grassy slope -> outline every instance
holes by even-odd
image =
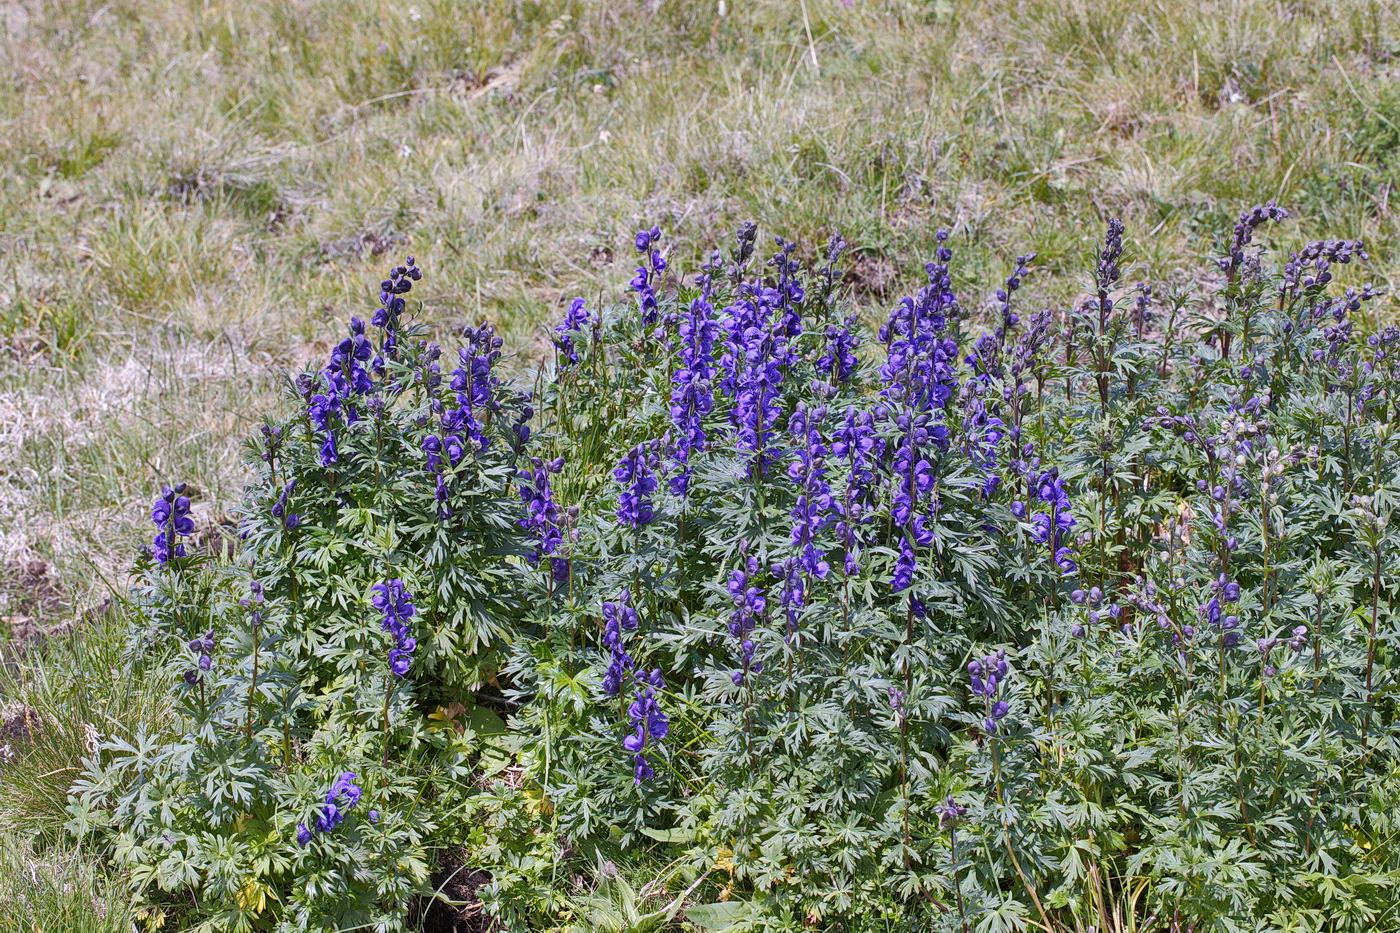
[[[611,2],[254,0],[64,2],[10,4],[0,18],[7,40],[0,51],[0,258],[0,560],[51,560],[69,602],[81,605],[128,563],[148,498],[161,479],[192,479],[206,502],[230,503],[240,478],[236,451],[283,369],[320,354],[350,311],[373,309],[373,284],[392,258],[409,249],[426,265],[429,311],[442,322],[490,316],[522,347],[567,296],[619,297],[630,272],[629,231],[658,222],[692,255],[743,218],[811,245],[838,227],[857,245],[861,295],[878,306],[919,271],[937,225],[953,225],[966,287],[986,288],[1019,252],[1035,248],[1046,267],[1080,266],[1100,216],[1122,213],[1148,271],[1180,256],[1203,259],[1241,206],[1275,196],[1301,215],[1284,237],[1364,236],[1371,244],[1373,276],[1390,282],[1400,271],[1391,193],[1400,165],[1400,7],[1382,0],[1177,2],[1167,0],[924,2],[742,0],[630,0]],[[10,571],[0,586],[0,616],[29,613]]]

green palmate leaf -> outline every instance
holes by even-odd
[[[722,931],[730,929],[748,918],[750,914],[750,904],[743,902],[731,901],[691,905],[684,909],[684,915],[686,920],[707,931]]]

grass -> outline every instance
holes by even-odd
[[[0,708],[6,722],[22,724],[27,737],[11,746],[20,753],[9,762],[0,757],[0,835],[36,840],[44,846],[61,845],[68,790],[100,738],[131,741],[138,732],[155,733],[168,715],[174,691],[168,677],[156,664],[135,666],[124,659],[129,618],[120,603],[75,633],[52,638],[0,673]]]
[[[136,928],[137,913],[120,894],[108,897],[110,880],[104,869],[78,851],[62,848],[36,851],[20,838],[0,837],[0,903],[5,903],[4,928],[19,933],[49,933],[54,930],[69,933],[129,933]]]
[[[1105,215],[1125,218],[1139,278],[1183,258],[1207,272],[1217,236],[1243,206],[1274,197],[1295,211],[1296,222],[1269,234],[1290,245],[1321,236],[1366,238],[1372,278],[1393,288],[1400,276],[1395,189],[1400,169],[1400,6],[1385,0],[1236,0],[1185,4],[1154,0],[908,0],[727,0],[415,0],[182,0],[32,2],[0,13],[0,122],[0,548],[0,619],[43,627],[67,622],[115,590],[149,529],[144,510],[160,481],[190,480],[206,528],[234,504],[243,475],[238,448],[278,389],[279,373],[323,355],[347,314],[374,309],[374,282],[402,252],[416,253],[432,283],[427,317],[448,326],[488,317],[526,354],[569,297],[620,299],[631,269],[630,231],[660,223],[683,263],[718,245],[699,238],[751,218],[812,250],[838,227],[855,246],[850,287],[872,312],[916,280],[939,225],[953,228],[959,285],[984,295],[1027,249],[1051,272],[1078,268]],[[99,654],[116,648],[104,621],[86,642],[63,642],[0,694],[67,712],[22,773],[72,766],[86,723],[138,723],[153,711],[114,685],[65,684],[80,671],[112,671]],[[33,849],[28,835],[61,808],[61,778],[0,777],[9,835],[0,858],[44,861],[70,889],[38,890],[58,910],[74,906],[97,870],[65,852]],[[57,598],[37,601],[21,570],[39,563]],[[1033,301],[1064,302],[1073,296],[1042,291],[1031,277]]]

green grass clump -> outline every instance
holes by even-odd
[[[0,925],[15,933],[130,933],[136,926],[139,915],[128,899],[112,891],[112,882],[106,870],[90,856],[78,850],[61,847],[37,850],[18,837],[0,836],[0,904],[5,905]]]

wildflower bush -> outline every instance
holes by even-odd
[[[1207,274],[1127,283],[1123,225],[1109,220],[1078,305],[1058,311],[1021,307],[1035,255],[1019,256],[986,302],[960,293],[952,239],[941,233],[923,285],[871,329],[849,310],[839,235],[808,265],[785,240],[765,249],[750,224],[692,273],[674,269],[659,228],[637,233],[633,300],[607,308],[574,300],[550,335],[553,358],[525,377],[487,325],[461,332],[456,356],[444,354],[412,302],[423,276],[412,259],[391,270],[369,323],[355,318],[325,367],[297,377],[252,444],[239,557],[223,562],[186,552],[189,500],[178,485],[157,498],[129,660],[178,684],[177,714],[160,730],[99,745],[72,791],[68,828],[112,857],[159,916],[210,929],[403,929],[443,896],[440,854],[452,849],[489,877],[476,904],[447,905],[498,929],[964,930],[1343,930],[1380,928],[1397,913],[1396,627],[1387,567],[1395,552],[1399,329],[1372,324],[1378,289],[1332,280],[1366,253],[1360,241],[1317,241],[1275,260],[1254,239],[1287,214],[1271,203],[1243,213]]]

